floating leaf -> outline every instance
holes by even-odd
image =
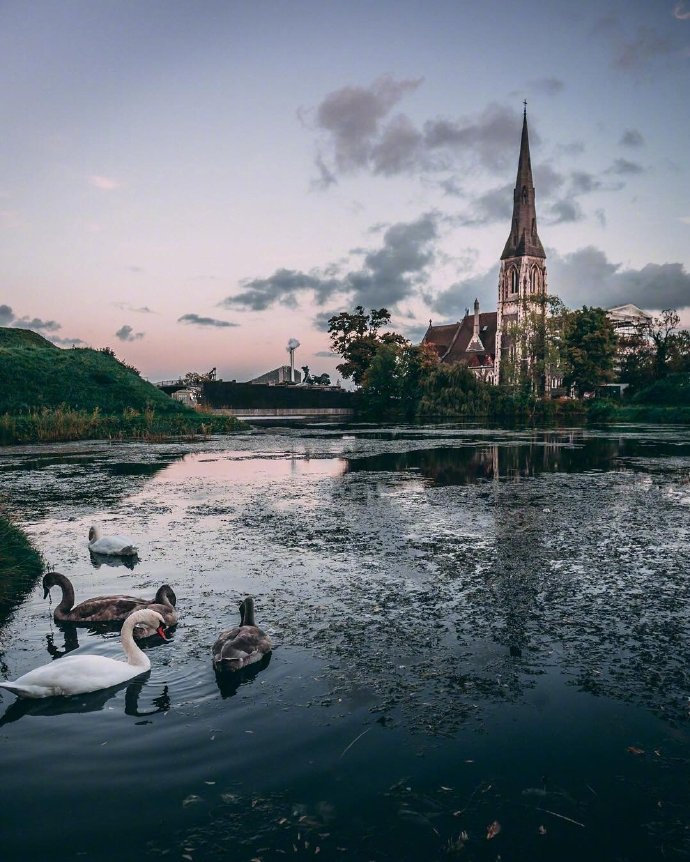
[[[545,835],[547,834],[547,830],[545,826],[541,824],[538,828],[538,831],[540,835]]]
[[[627,751],[632,754],[635,755],[642,755],[646,752],[644,751],[645,750],[632,745],[627,747]]]
[[[500,833],[501,827],[500,823],[495,819],[487,828],[487,840],[490,840]]]

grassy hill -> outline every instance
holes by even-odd
[[[37,333],[22,329],[0,328],[0,443],[41,440],[90,439],[115,436],[130,437],[234,431],[241,424],[229,417],[218,417],[201,414],[175,401],[140,376],[111,353],[87,348],[59,349]]]

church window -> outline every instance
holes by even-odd
[[[516,269],[512,267],[511,272],[511,293],[518,293],[518,274]]]
[[[528,198],[528,194],[527,189],[524,185],[522,188],[522,199],[523,203],[526,203]]]

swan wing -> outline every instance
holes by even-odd
[[[138,550],[131,538],[117,535],[102,537],[95,541],[89,543],[89,549],[94,553],[107,555],[132,556],[137,554]]]
[[[102,622],[123,621],[129,614],[135,610],[143,609],[147,604],[145,600],[130,596],[122,595],[96,597],[86,600],[75,607],[68,613],[68,618],[73,621],[94,622]]]
[[[95,655],[80,655],[65,658],[34,669],[12,682],[0,684],[21,697],[37,698],[61,695],[67,696],[95,691],[120,684],[146,671],[148,667],[131,665],[126,662]]]

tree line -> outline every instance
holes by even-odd
[[[333,351],[343,359],[336,367],[344,378],[352,380],[358,388],[361,410],[372,417],[481,416],[546,415],[554,412],[554,400],[546,397],[555,391],[571,402],[560,406],[576,413],[579,399],[596,394],[602,385],[614,381],[629,384],[629,392],[637,392],[666,377],[690,372],[690,332],[679,329],[679,316],[673,308],[662,311],[660,315],[634,325],[625,335],[619,335],[604,308],[592,307],[570,310],[557,297],[549,296],[525,309],[520,321],[507,327],[508,350],[501,357],[501,383],[496,387],[478,378],[465,364],[442,364],[432,344],[415,345],[390,328],[391,315],[386,308],[366,310],[361,306],[329,318],[329,333]]]

